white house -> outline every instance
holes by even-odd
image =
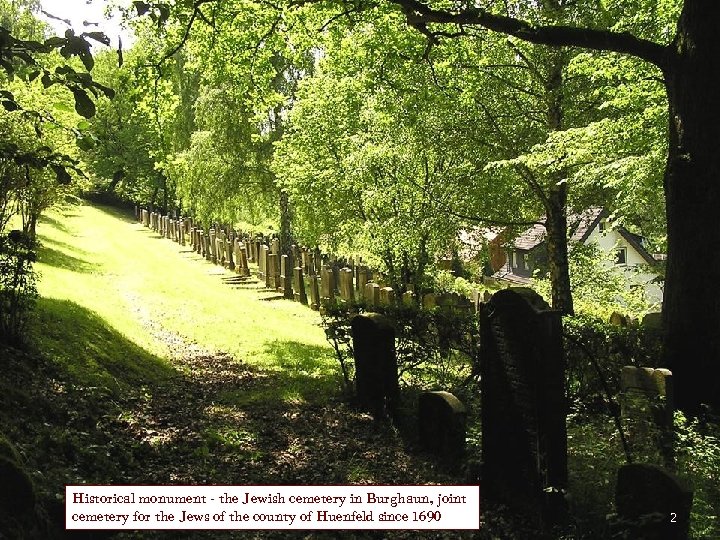
[[[644,287],[648,301],[662,303],[663,290],[657,280],[658,274],[653,269],[662,257],[655,257],[646,250],[644,238],[630,232],[622,226],[615,226],[608,221],[609,213],[602,208],[596,207],[567,218],[572,231],[570,242],[594,243],[605,253],[612,254],[610,264],[627,278],[628,285],[639,284]],[[546,260],[546,251],[544,246],[545,234],[545,225],[537,224],[522,233],[503,250],[505,254],[500,263],[494,265],[494,279],[519,284],[529,283],[536,265]],[[500,246],[496,244],[494,258],[498,260],[497,251]]]

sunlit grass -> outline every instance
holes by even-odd
[[[118,375],[135,379],[158,376],[162,359],[169,358],[168,346],[157,334],[167,332],[212,351],[224,351],[257,371],[268,373],[272,386],[259,385],[257,393],[236,398],[238,402],[264,400],[299,401],[321,399],[334,392],[339,374],[315,312],[300,304],[282,299],[264,300],[277,296],[249,284],[239,286],[228,281],[235,274],[206,261],[186,247],[167,240],[114,210],[84,205],[51,212],[39,224],[38,231],[41,244],[37,267],[41,277],[38,288],[42,299],[33,333],[38,343],[89,382],[111,385]]]

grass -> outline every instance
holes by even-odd
[[[234,283],[230,278],[235,274],[206,261],[186,247],[164,239],[113,209],[85,205],[51,212],[39,222],[38,232],[41,243],[38,260],[40,303],[32,337],[42,350],[50,352],[85,384],[117,386],[120,375],[129,384],[147,378],[151,380],[170,370],[168,340],[162,338],[162,333],[174,335],[211,351],[222,351],[268,375],[268,382],[254,394],[225,395],[228,401],[276,400],[298,401],[327,399],[339,385],[338,371],[315,312],[297,303],[281,299],[254,286]],[[65,335],[64,328],[74,328],[74,336]]]

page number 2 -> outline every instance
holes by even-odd
[[[672,523],[676,523],[677,514],[673,512],[671,512],[670,515],[671,517],[670,522]]]

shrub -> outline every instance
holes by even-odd
[[[626,326],[615,326],[593,315],[579,314],[574,316],[565,317],[563,321],[567,366],[567,392],[571,405],[578,412],[598,412],[605,409],[607,398],[615,400],[619,391],[620,372],[623,366],[630,365],[641,367],[657,367],[661,357],[661,341],[659,333],[652,329],[646,329],[636,322],[632,322]]]
[[[9,234],[0,236],[0,341],[12,345],[16,345],[22,342],[24,330],[30,313],[37,297],[36,276],[33,270],[33,264],[35,260],[35,254],[32,241],[28,235],[18,230],[13,230]]]
[[[422,387],[452,387],[462,383],[477,371],[479,340],[478,322],[475,314],[463,308],[437,307],[429,310],[415,304],[391,306],[367,306],[364,302],[324,304],[322,314],[322,323],[328,340],[333,346],[343,374],[346,390],[353,389],[354,370],[351,329],[350,322],[354,315],[370,311],[382,313],[391,320],[396,332],[396,348],[399,378],[403,381]]]

